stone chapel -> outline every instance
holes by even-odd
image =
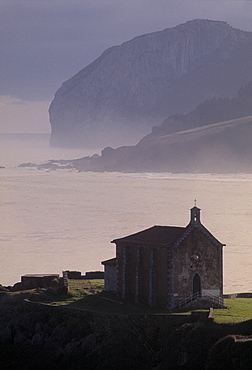
[[[190,222],[186,227],[162,226],[154,226],[145,230],[112,241],[116,246],[116,258],[101,262],[105,268],[105,290],[117,293],[121,298],[148,304],[152,307],[165,307],[171,310],[179,306],[180,302],[186,298],[193,297],[223,297],[223,244],[216,239],[202,224],[200,218],[200,210],[196,205],[191,209]]]

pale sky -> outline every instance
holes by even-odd
[[[1,48],[0,69],[1,73],[0,94],[0,133],[50,132],[50,126],[48,118],[48,107],[57,89],[68,79],[95,59],[107,48],[129,40],[136,36],[172,27],[190,20],[199,18],[225,21],[232,26],[247,31],[252,31],[252,0],[232,0],[61,0],[0,0],[0,36]]]

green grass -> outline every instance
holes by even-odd
[[[136,304],[126,300],[122,301],[120,298],[113,294],[109,293],[103,291],[104,284],[104,280],[69,280],[69,293],[67,297],[61,300],[56,300],[49,304],[56,305],[66,305],[69,307],[84,309],[88,310],[108,313],[123,314],[168,314],[168,311],[164,309],[154,309],[142,304]],[[236,298],[232,299],[225,299],[224,303],[227,309],[214,309],[214,321],[217,323],[238,323],[252,319],[252,298]],[[191,309],[189,309],[179,313],[172,313],[171,315],[191,315]]]
[[[68,280],[68,287],[69,293],[73,295],[73,296],[79,293],[81,294],[85,291],[85,294],[96,294],[101,292],[104,288],[104,281],[103,279],[85,280],[70,280],[72,279]]]
[[[144,304],[136,303],[132,303],[131,301],[123,300],[111,293],[106,292],[102,292],[97,294],[91,295],[87,295],[81,299],[74,301],[67,306],[70,307],[77,308],[104,313],[125,315],[134,314],[142,314],[146,315],[151,314],[168,314],[168,311],[164,309],[157,309],[151,308]]]
[[[224,303],[227,308],[228,309],[215,309],[214,312],[214,321],[217,323],[237,323],[245,321],[250,320],[252,319],[252,298],[231,298],[227,299],[224,299]]]
[[[123,300],[114,294],[103,291],[104,285],[104,280],[74,280],[70,279],[68,282],[68,295],[64,297],[52,299],[51,301],[45,303],[55,306],[66,306],[70,308],[76,308],[99,312],[105,313],[126,315],[129,314],[155,314],[159,313],[168,314],[168,311],[164,309],[153,309],[143,304],[138,304],[125,300]]]
[[[36,290],[28,291],[33,294],[30,299],[46,303],[55,306],[65,306],[99,312],[114,314],[120,314],[124,315],[131,314],[168,314],[176,316],[177,315],[190,315],[192,310],[193,309],[184,309],[183,312],[179,312],[169,313],[166,309],[151,308],[146,305],[133,303],[129,301],[121,299],[114,294],[103,291],[104,285],[104,279],[90,280],[75,280],[69,279],[69,285],[68,294],[64,296],[59,296],[52,294],[48,294],[46,289],[41,289],[39,294]],[[217,323],[229,323],[233,324],[243,322],[252,319],[252,298],[229,298],[224,300],[224,303],[227,309],[214,309],[214,321]],[[23,299],[19,292],[9,293],[14,300],[19,299]],[[44,291],[47,295],[42,295]]]
[[[81,302],[83,298],[87,297],[88,296],[94,296],[98,294],[103,291],[104,285],[104,280],[102,279],[86,280],[87,279],[81,280],[68,279],[68,294],[66,297],[53,300],[49,303],[56,306],[63,305],[70,305],[77,302]]]

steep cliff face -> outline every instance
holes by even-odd
[[[224,22],[204,20],[194,20],[173,28],[137,37],[132,40],[106,50],[101,56],[66,82],[62,86],[56,93],[49,110],[52,129],[51,145],[62,146],[80,146],[91,145],[96,146],[117,145],[136,143],[153,125],[158,124],[165,118],[172,114],[186,112],[205,99],[215,96],[232,96],[236,90],[252,78],[252,33],[241,31],[233,28]]]

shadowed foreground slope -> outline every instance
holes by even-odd
[[[207,318],[207,312],[195,315],[171,315],[164,312],[160,314],[146,311],[142,314],[133,314],[101,313],[90,310],[77,309],[72,306],[57,307],[39,304],[38,302],[23,302],[22,297],[27,293],[21,292],[19,300],[1,301],[0,308],[0,345],[1,367],[5,369],[93,369],[164,369],[168,370],[181,369],[206,369],[210,370],[221,369],[239,369],[250,370],[252,362],[252,320],[236,324],[215,324],[212,319]],[[90,296],[85,296],[80,304],[85,305],[85,299]],[[116,303],[110,303],[111,307],[118,307]]]

